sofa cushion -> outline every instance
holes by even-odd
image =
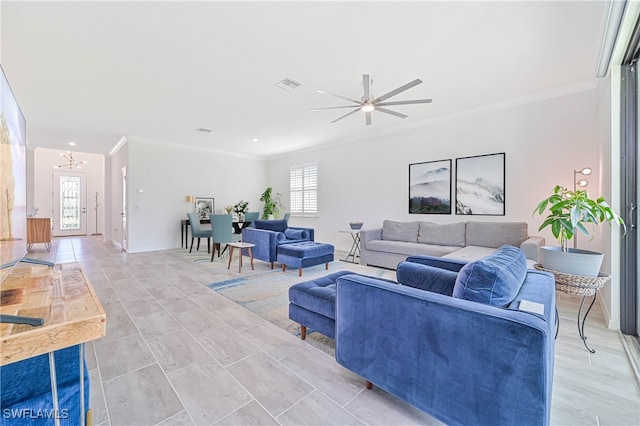
[[[471,221],[466,223],[466,245],[480,246],[497,248],[503,245],[509,245],[519,247],[528,237],[528,226],[526,222],[473,222]]]
[[[407,256],[421,254],[419,255],[442,256],[454,251],[460,247],[452,246],[444,246],[428,244],[424,244],[415,242],[411,243],[407,242],[383,240],[374,240],[366,243],[366,249],[370,251],[399,254]]]
[[[287,222],[284,220],[257,220],[252,222],[255,228],[260,229],[269,230],[277,232],[284,232],[287,228]]]
[[[306,230],[292,229],[287,229],[283,232],[287,239],[298,240],[308,240],[308,234]]]
[[[420,289],[450,296],[454,287],[458,273],[450,270],[435,267],[413,262],[401,262],[397,268],[397,280],[400,284]]]
[[[457,277],[452,296],[457,298],[503,307],[507,306],[517,295],[526,276],[526,260],[523,252],[515,247],[506,245],[501,247],[494,253],[477,261],[471,262],[462,267]]]
[[[419,230],[417,242],[421,243],[461,247],[465,245],[465,222],[461,222],[448,224],[439,224],[428,222],[419,222]]]
[[[419,226],[419,222],[399,222],[388,220],[383,220],[382,239],[385,240],[400,241],[411,242],[417,242]]]

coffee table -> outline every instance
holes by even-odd
[[[229,255],[228,270],[230,267],[235,247],[239,249],[238,261],[239,265],[239,273],[241,272],[242,264],[243,249],[247,249],[250,258],[250,262],[252,270],[254,270],[252,249],[256,244],[241,242],[232,242],[228,243],[229,251]]]

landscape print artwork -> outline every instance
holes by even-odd
[[[451,214],[451,171],[452,159],[444,160],[411,164],[409,166],[409,214]]]
[[[479,156],[459,158],[456,159],[456,214],[461,215],[505,215],[505,153],[498,153]]]

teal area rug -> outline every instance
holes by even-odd
[[[270,322],[296,336],[300,337],[300,325],[288,318],[288,288],[297,283],[307,281],[341,270],[349,270],[355,273],[394,280],[396,271],[392,271],[339,261],[329,263],[329,269],[325,271],[325,265],[320,265],[303,269],[303,276],[299,278],[297,269],[283,272],[278,266],[273,270],[259,270],[253,271],[248,267],[246,273],[244,264],[242,272],[235,277],[211,283],[208,287]],[[313,330],[308,329],[306,339],[308,343],[333,356],[335,352],[335,341]]]

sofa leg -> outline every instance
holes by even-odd
[[[301,340],[305,340],[306,338],[306,327],[304,325],[300,325],[300,330]]]
[[[303,276],[302,275],[302,268],[299,268],[299,277]]]
[[[366,387],[367,389],[371,389],[373,388],[373,384],[369,381],[365,381]]]
[[[285,272],[286,270],[286,265],[284,264],[283,263],[281,268],[282,272]]]
[[[325,263],[325,270],[328,270],[329,268],[329,263],[327,263],[329,262]]]
[[[274,267],[274,263],[272,260],[271,264],[271,268],[273,271]]]

